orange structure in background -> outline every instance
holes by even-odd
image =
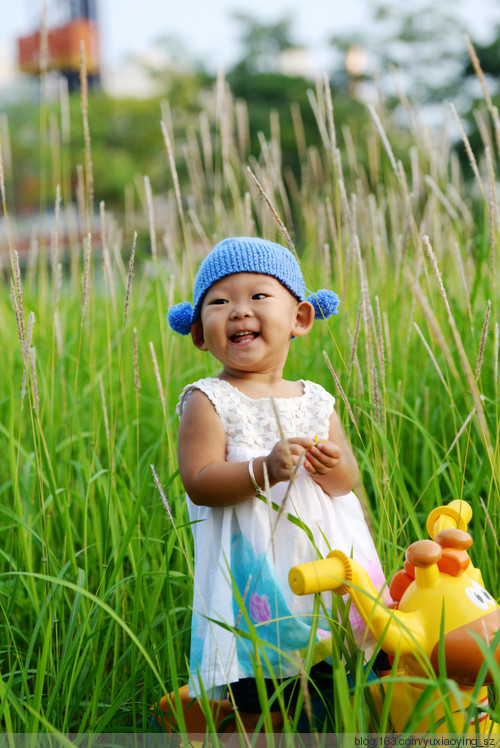
[[[81,42],[84,44],[87,70],[92,74],[97,74],[99,70],[98,31],[97,22],[84,19],[76,19],[62,26],[48,31],[48,47],[47,66],[48,70],[72,71],[79,70]],[[39,73],[41,69],[41,32],[38,30],[31,34],[18,39],[19,63],[21,71],[31,73]]]
[[[47,34],[47,51],[46,70],[59,70],[67,78],[71,88],[77,87],[80,67],[82,42],[84,47],[87,72],[91,84],[98,82],[100,69],[98,25],[94,2],[73,0],[67,0],[67,21],[54,28],[49,28]],[[20,71],[38,75],[42,70],[41,47],[43,41],[40,28],[30,34],[18,39],[18,58]]]

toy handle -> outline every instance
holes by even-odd
[[[435,540],[438,533],[442,530],[453,528],[457,528],[466,532],[469,523],[472,517],[472,510],[469,504],[462,500],[454,500],[447,505],[436,508],[429,513],[427,520],[427,530],[431,539]]]
[[[288,577],[290,586],[293,592],[298,595],[303,595],[330,590],[341,595],[346,594],[349,589],[348,583],[352,578],[352,567],[349,559],[343,552],[334,550],[324,559],[297,565],[291,568]]]

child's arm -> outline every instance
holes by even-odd
[[[225,434],[220,420],[213,405],[204,393],[195,389],[184,406],[179,428],[178,447],[178,458],[180,474],[185,489],[190,498],[195,504],[213,507],[229,506],[243,502],[255,496],[256,491],[251,481],[247,462],[227,462],[225,458]],[[279,441],[267,456],[257,457],[253,463],[253,469],[256,480],[261,488],[265,489],[264,468],[265,462],[270,486],[289,480],[292,474],[294,466],[304,452],[312,446],[313,440],[309,438],[296,438],[287,440],[289,453]]]
[[[311,476],[323,489],[329,496],[338,496],[347,494],[352,490],[358,478],[358,468],[356,460],[347,442],[337,415],[334,410],[330,419],[329,436],[328,440],[314,445],[307,451],[304,461],[304,466]]]

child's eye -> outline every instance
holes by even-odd
[[[220,305],[228,303],[227,299],[221,298],[217,298],[209,301],[209,305]]]
[[[262,299],[267,298],[267,294],[263,293],[257,293],[252,296],[253,301],[254,300],[258,300]]]

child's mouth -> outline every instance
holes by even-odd
[[[241,331],[234,334],[230,336],[230,340],[234,343],[239,344],[243,344],[251,341],[258,337],[258,333],[256,332],[245,330],[247,331]]]

